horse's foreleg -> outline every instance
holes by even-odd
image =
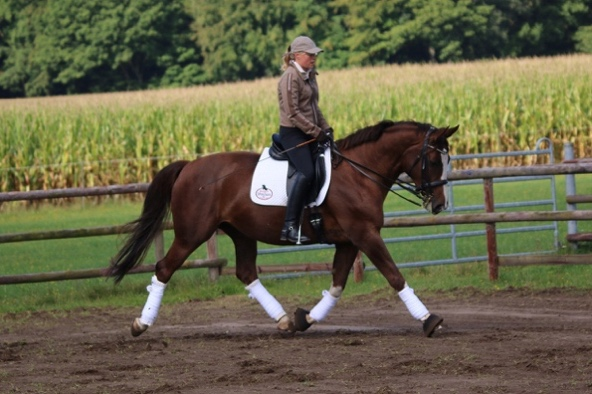
[[[424,334],[429,337],[433,335],[434,331],[440,327],[443,319],[436,315],[430,313],[421,300],[415,295],[414,291],[407,283],[392,259],[384,242],[378,233],[370,236],[366,236],[361,249],[368,257],[376,267],[385,277],[391,286],[397,291],[400,298],[407,308],[412,317],[421,322],[423,325]]]
[[[414,290],[405,283],[405,286],[402,290],[398,292],[400,298],[406,306],[411,315],[417,320],[421,321],[423,325],[424,334],[429,337],[433,335],[434,331],[439,328],[444,319],[434,314],[431,314],[419,298],[415,295]]]
[[[269,316],[277,322],[277,328],[281,331],[293,331],[293,324],[282,306],[273,295],[270,294],[260,281],[261,280],[257,279],[244,288],[249,292],[249,297],[257,300]]]
[[[341,296],[346,284],[350,270],[353,265],[356,256],[358,252],[358,248],[350,244],[341,244],[336,246],[336,250],[333,263],[333,282],[331,288],[322,292],[323,297],[309,312],[300,308],[297,309],[294,316],[294,326],[297,331],[304,331],[309,328],[312,324],[322,321],[330,312],[334,308]]]

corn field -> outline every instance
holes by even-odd
[[[172,161],[222,151],[246,150],[260,152],[270,141],[270,137],[278,128],[276,77],[256,81],[179,89],[28,99],[0,100],[0,117],[3,131],[0,136],[0,192],[108,185],[150,181],[157,170]],[[321,59],[318,79],[321,91],[321,107],[338,138],[384,119],[427,122],[439,127],[460,124],[460,129],[452,140],[452,154],[476,153],[533,149],[539,137],[551,138],[559,155],[563,143],[570,140],[574,145],[576,157],[592,157],[592,55],[574,55],[560,57],[499,60],[437,65],[397,65],[323,72]],[[487,164],[500,165],[529,165],[533,162],[512,162],[525,159],[508,158],[506,162]]]

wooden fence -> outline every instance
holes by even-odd
[[[83,197],[116,195],[146,192],[150,183],[138,183],[134,184],[86,188],[70,188],[51,190],[0,193],[0,203],[12,201],[31,201],[45,199]],[[0,243],[19,242],[59,239],[121,234],[125,232],[124,225],[112,226],[22,233],[6,234],[0,234]],[[0,276],[0,285],[52,281],[81,279],[103,277],[107,275],[107,268],[100,269],[90,269],[16,275],[10,275]],[[215,281],[221,273],[223,268],[227,265],[227,259],[218,257],[216,239],[214,234],[207,242],[207,259],[187,260],[180,269],[203,268],[208,268],[210,280]],[[155,248],[156,262],[164,256],[164,239],[162,230],[155,239]],[[130,274],[154,272],[155,264],[139,266],[129,271]],[[172,228],[171,223],[166,223],[163,230]]]
[[[498,213],[494,212],[493,178],[498,178],[524,176],[562,175],[592,173],[592,163],[586,161],[553,165],[546,165],[523,167],[511,167],[487,168],[453,171],[448,178],[454,180],[483,179],[485,213],[471,214],[460,214],[414,218],[398,218],[385,221],[384,227],[405,227],[450,224],[458,224],[481,223],[485,224],[486,232],[489,275],[490,280],[497,280],[499,273],[499,265],[538,264],[573,264],[592,263],[592,255],[550,256],[517,256],[499,257],[497,252],[496,229],[496,223],[503,222],[592,220],[592,210],[570,211],[550,211],[506,212]]]
[[[527,257],[508,257],[500,258],[497,253],[496,234],[495,227],[497,222],[588,220],[592,220],[592,210],[562,211],[494,212],[493,189],[493,178],[577,174],[592,174],[592,162],[578,162],[552,165],[544,165],[524,167],[502,167],[452,171],[448,178],[452,181],[457,180],[483,179],[485,207],[485,213],[471,214],[456,214],[436,216],[385,219],[384,227],[407,227],[452,224],[483,223],[486,229],[489,269],[489,277],[493,280],[497,279],[499,265],[533,264]],[[37,200],[51,198],[61,198],[108,195],[145,192],[148,187],[147,183],[89,188],[78,188],[44,191],[0,193],[0,203],[10,201]],[[69,238],[104,235],[119,234],[123,230],[122,226],[105,227],[11,234],[0,234],[0,243]],[[97,277],[105,276],[105,269],[98,269],[8,276],[0,276],[0,284],[22,283]],[[215,280],[228,260],[218,258],[214,234],[208,243],[208,259],[186,262],[184,268],[206,267],[210,269],[210,279]],[[576,263],[589,263],[592,258],[579,256],[537,257],[541,263],[557,264]],[[286,267],[275,267],[276,272],[297,271],[296,268],[306,271],[329,270],[330,266],[326,264],[310,265],[300,265]],[[161,234],[155,242],[157,261],[165,254]],[[145,272],[153,270],[154,266],[140,266],[133,272]],[[356,274],[361,275],[358,267]],[[229,274],[233,270],[224,271]]]

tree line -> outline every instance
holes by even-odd
[[[293,38],[302,34],[312,37],[325,52],[320,59],[318,67],[328,69],[414,62],[451,62],[510,57],[547,56],[579,52],[592,53],[592,0],[266,0],[0,0],[0,97],[6,98],[106,92],[184,86],[255,79],[279,74],[282,55]]]

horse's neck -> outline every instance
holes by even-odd
[[[402,162],[404,153],[411,144],[382,143],[378,142],[374,144],[368,144],[360,146],[358,155],[360,163],[371,169],[386,179],[384,180],[390,179],[395,180],[403,172],[402,167]]]

